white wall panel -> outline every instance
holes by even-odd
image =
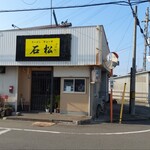
[[[98,34],[99,33],[104,32],[102,26],[100,26],[101,30],[101,31],[96,29],[96,26],[90,26],[88,27],[78,27],[64,28],[34,29],[18,30],[0,31],[0,65],[11,66],[39,66],[65,66],[86,65],[95,65],[96,63],[96,53],[99,45],[99,41],[101,43],[103,42],[98,40],[102,40],[102,39],[101,35],[99,39]],[[71,48],[71,61],[33,61],[19,62],[15,61],[16,53],[16,36],[19,35],[47,35],[49,34],[70,34],[72,35]],[[103,43],[107,43],[105,40]]]
[[[0,77],[0,95],[8,95],[8,100],[7,100],[9,103],[14,105],[16,110],[17,106],[17,96],[18,92],[17,94],[18,88],[18,74],[17,67],[6,67],[6,69],[5,73],[2,74],[1,72]],[[9,90],[9,86],[13,86],[14,90],[13,88],[13,93],[10,93]]]
[[[137,73],[136,75],[135,94],[135,101],[140,102],[146,102],[147,104],[148,100],[148,96],[150,92],[149,91],[149,80],[148,75],[149,77],[149,72],[145,72],[141,73]],[[129,100],[130,96],[130,75],[128,75],[126,76],[118,77],[114,78],[114,85],[113,94],[113,98],[120,99],[120,100],[122,99],[122,95],[124,86],[124,83],[126,83],[126,88],[125,99],[128,100]]]
[[[88,67],[54,67],[54,77],[90,77],[90,71]]]

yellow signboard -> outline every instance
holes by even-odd
[[[60,38],[35,38],[33,39],[26,39],[25,42],[25,57],[59,57],[60,55]]]

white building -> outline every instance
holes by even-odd
[[[136,73],[135,94],[135,102],[138,102],[148,104],[150,101],[150,72],[148,71],[144,71],[146,72],[140,72]],[[125,76],[114,77],[114,81],[113,96],[114,99],[121,100],[122,98],[123,91],[124,87],[125,82],[126,83],[125,98],[126,101],[129,101],[130,97],[130,74],[129,74]]]
[[[55,108],[55,96],[60,95],[60,113],[65,113],[94,116],[95,114],[96,106],[102,97],[108,99],[108,72],[103,65],[103,62],[109,52],[109,49],[103,26],[72,27],[66,28],[50,28],[46,25],[45,27],[31,28],[0,31],[0,71],[1,69],[0,78],[0,96],[8,96],[7,102],[14,105],[16,111],[22,110],[27,111],[43,111],[46,103],[50,101],[53,108],[52,112]],[[82,88],[79,88],[81,84]]]

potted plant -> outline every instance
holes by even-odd
[[[7,116],[11,116],[13,111],[14,111],[14,109],[12,105],[6,104],[8,105],[4,105],[6,106],[2,108],[1,115],[2,117]]]
[[[60,111],[60,95],[56,95],[55,98],[55,105],[56,113],[59,113]]]
[[[50,104],[46,104],[48,105],[45,105],[45,111],[48,112],[50,111]]]

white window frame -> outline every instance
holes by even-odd
[[[86,93],[86,78],[64,78],[63,80],[63,93],[71,93],[84,94]],[[85,88],[84,86],[84,91],[83,92],[75,91],[75,80],[84,80],[85,85],[84,83]],[[64,89],[65,87],[64,83],[65,85],[65,80],[73,80],[73,91],[68,91],[70,90],[67,91]],[[68,87],[68,89],[69,89],[69,88]]]

